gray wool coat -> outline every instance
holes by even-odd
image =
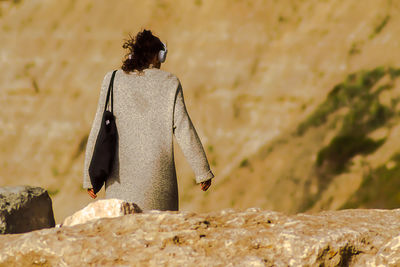
[[[141,75],[134,72],[127,74],[121,70],[116,71],[114,83],[114,112],[118,134],[118,144],[113,171],[105,184],[106,198],[116,198],[135,203],[144,210],[178,210],[178,195],[177,180],[174,160],[173,141],[174,135],[185,157],[193,169],[197,183],[205,181],[214,177],[207,160],[205,152],[185,106],[182,88],[179,79],[172,74],[155,68],[145,70]],[[101,121],[105,103],[108,87],[112,72],[108,72],[105,76],[102,85],[96,113],[88,139],[85,155],[83,182],[83,188],[92,188],[88,171]]]

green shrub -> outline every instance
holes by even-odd
[[[379,208],[392,209],[400,207],[400,197],[399,193],[400,183],[400,154],[396,154],[390,159],[396,164],[391,168],[389,170],[385,164],[380,166],[363,177],[363,181],[360,187],[340,209],[357,208],[361,207],[366,208]]]
[[[311,127],[317,127],[323,124],[327,121],[328,116],[343,107],[348,107],[356,113],[365,113],[365,107],[369,105],[371,101],[375,100],[377,94],[371,94],[370,90],[385,74],[390,72],[395,73],[394,69],[386,69],[383,67],[378,67],[370,71],[361,71],[348,75],[344,82],[340,83],[334,87],[328,95],[326,100],[321,104],[318,107],[305,121],[300,124],[297,130],[297,135],[302,135]]]
[[[240,163],[239,167],[245,167],[249,166],[249,162],[247,158],[243,159]]]
[[[317,156],[316,165],[319,167],[325,166],[325,170],[333,173],[339,173],[345,170],[346,165],[351,158],[358,154],[366,154],[371,153],[381,146],[385,141],[385,139],[375,141],[362,135],[344,135],[342,136],[338,136],[333,139],[329,145],[321,150],[320,151]]]
[[[344,81],[334,86],[324,102],[302,123],[298,126],[297,134],[302,135],[312,127],[317,127],[327,123],[329,116],[334,116],[329,122],[332,128],[337,128],[338,123],[340,123],[340,127],[330,143],[319,150],[315,164],[315,175],[317,176],[319,185],[319,192],[323,191],[326,187],[330,183],[334,176],[346,170],[350,161],[354,156],[372,153],[382,145],[386,139],[374,140],[368,137],[370,133],[386,125],[392,117],[396,115],[394,108],[398,100],[394,99],[390,106],[385,106],[379,102],[379,97],[381,93],[392,88],[393,80],[400,76],[400,69],[391,68],[378,67],[368,71],[364,70],[348,75]],[[389,75],[390,81],[373,90],[371,90],[384,75]],[[334,113],[342,108],[345,113]]]
[[[380,33],[387,24],[388,23],[390,19],[390,15],[386,15],[376,26],[371,34],[370,34],[369,38],[371,39],[373,38]]]

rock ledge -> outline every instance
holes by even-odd
[[[273,266],[375,266],[381,264],[388,266],[400,265],[400,210],[354,210],[332,211],[315,214],[300,214],[291,216],[276,212],[260,210],[255,207],[244,211],[226,210],[205,214],[198,214],[187,212],[165,212],[153,211],[113,218],[106,218],[74,226],[41,230],[19,235],[10,235],[0,236],[0,265],[9,266],[28,266],[33,264],[77,266],[82,264],[108,266]]]

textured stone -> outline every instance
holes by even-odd
[[[0,234],[21,233],[55,226],[55,222],[52,207],[52,202],[46,190],[39,187],[21,186],[16,186],[14,187],[0,187]]]
[[[88,222],[88,221],[101,218],[109,218],[121,216],[129,214],[140,213],[141,209],[137,205],[133,203],[129,203],[119,199],[107,199],[103,200],[99,200],[90,204],[81,210],[66,218],[61,226],[71,226]]]
[[[38,264],[50,266],[222,266],[373,266],[381,264],[385,265],[399,266],[398,247],[400,227],[400,210],[350,210],[323,212],[316,214],[300,214],[291,216],[280,213],[253,208],[243,211],[227,210],[206,214],[198,214],[186,212],[165,212],[153,211],[123,216],[116,218],[105,218],[74,226],[40,230],[20,235],[0,236],[0,266],[27,266]]]
[[[366,257],[365,259],[361,258],[363,260],[360,260],[360,265],[369,266],[399,266],[400,264],[400,235],[399,235],[390,240],[390,241],[380,248],[376,255],[376,257]]]

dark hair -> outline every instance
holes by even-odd
[[[130,36],[129,35],[129,39],[124,41],[123,48],[129,50],[125,57],[124,62],[123,60],[122,70],[128,73],[136,70],[141,71],[149,67],[153,60],[154,56],[158,55],[159,51],[163,49],[164,46],[158,37],[154,36],[150,30],[144,30],[140,32],[134,37]]]

